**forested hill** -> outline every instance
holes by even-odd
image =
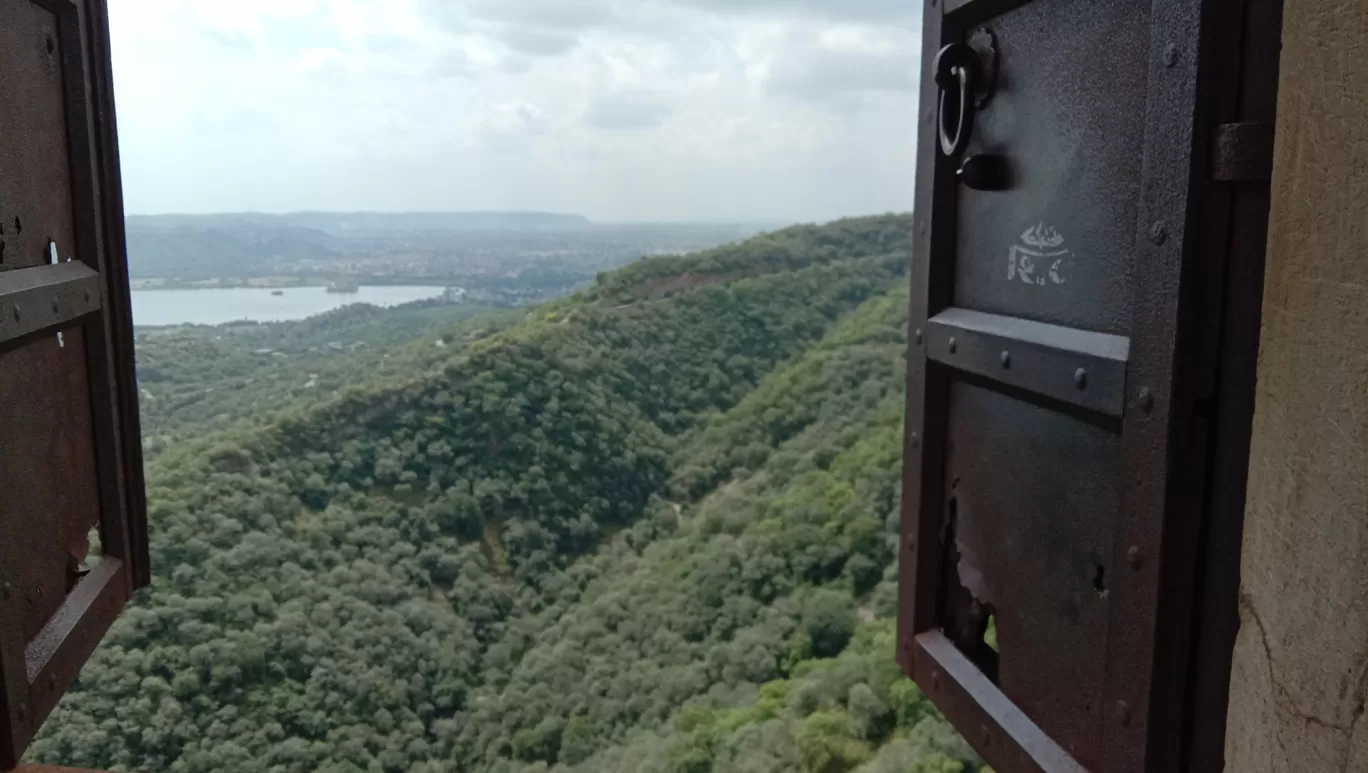
[[[271,422],[279,411],[326,399],[347,388],[382,385],[439,366],[464,345],[523,318],[525,311],[429,301],[421,301],[392,308],[353,304],[300,321],[135,329],[135,336],[144,454],[150,457],[185,439],[240,421]]]
[[[590,289],[459,348],[439,367],[351,391],[324,405],[174,445],[149,464],[155,583],[125,614],[48,724],[30,757],[44,762],[148,772],[425,773],[444,771],[635,773],[978,771],[979,763],[893,663],[892,623],[906,313],[907,217],[886,216],[799,227],[697,255],[644,261],[603,277]]]

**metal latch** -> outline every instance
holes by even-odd
[[[1274,132],[1273,124],[1266,122],[1240,122],[1221,124],[1216,129],[1213,150],[1212,174],[1213,180],[1225,182],[1254,182],[1271,180],[1273,160]]]

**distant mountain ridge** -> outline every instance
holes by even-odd
[[[644,255],[701,250],[752,236],[762,229],[756,224],[597,224],[582,215],[532,212],[433,212],[393,213],[367,212],[305,212],[278,214],[248,213],[136,215],[125,218],[130,270],[133,278],[191,281],[287,276],[327,279],[345,275],[364,281],[470,285],[475,280],[536,274],[560,276],[566,289],[589,281],[600,271],[617,267]]]
[[[198,214],[129,215],[126,219],[129,226],[141,229],[170,229],[184,227],[217,228],[244,224],[260,227],[291,228],[308,228],[336,235],[391,231],[571,229],[593,227],[593,222],[583,215],[558,213],[501,211],[441,212],[340,212],[302,211],[293,213],[261,213],[257,212]]]

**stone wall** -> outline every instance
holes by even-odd
[[[1363,720],[1368,684],[1368,1],[1286,0],[1262,336],[1242,560],[1241,629],[1235,650],[1228,721],[1226,770],[1230,773],[1368,771],[1368,721]]]

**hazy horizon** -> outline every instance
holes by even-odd
[[[811,222],[912,208],[917,107],[918,8],[892,0],[520,0],[245,0],[231,5],[201,0],[111,0],[111,27],[127,212],[135,215],[327,212],[544,212],[581,214],[596,222]]]
[[[249,210],[192,212],[184,211],[144,212],[125,211],[125,218],[197,218],[247,216],[282,217],[320,215],[437,216],[454,216],[481,215],[486,216],[519,215],[559,217],[580,217],[594,225],[709,225],[728,224],[776,226],[806,221],[778,218],[711,217],[664,219],[646,219],[596,218],[572,211],[527,210],[511,209],[415,210],[358,209],[354,210],[312,209],[280,210]],[[858,215],[831,218],[823,218],[822,222]],[[862,213],[863,215],[892,213],[884,213]]]

